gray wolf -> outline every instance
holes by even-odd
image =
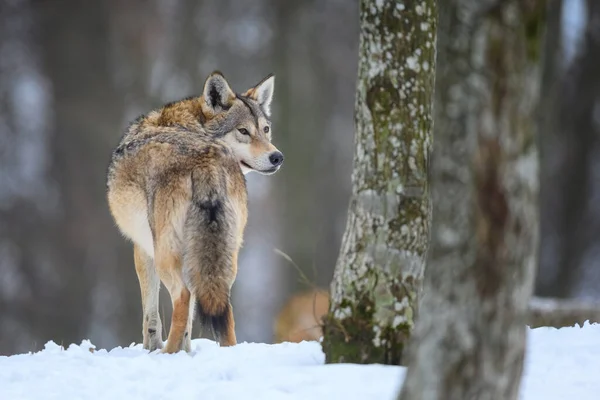
[[[247,192],[244,174],[254,171],[263,174],[274,174],[283,164],[283,154],[272,144],[270,110],[274,88],[274,76],[270,75],[242,94],[235,94],[221,72],[214,72],[205,81],[203,94],[167,104],[140,117],[130,124],[112,155],[107,178],[107,195],[110,211],[121,233],[133,242],[134,263],[140,285],[143,313],[143,347],[151,351],[160,348],[164,352],[190,351],[192,322],[196,313],[203,327],[209,327],[220,344],[224,346],[236,345],[235,327],[230,297],[230,292],[237,273],[238,256],[247,220]],[[173,311],[167,342],[163,349],[161,320],[159,314],[159,291],[161,281],[166,286],[172,301]]]

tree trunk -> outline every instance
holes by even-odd
[[[578,168],[575,174],[570,169],[574,168],[572,158],[567,155],[574,152],[570,149],[578,145],[577,136],[566,140],[562,133],[560,124],[561,92],[565,92],[565,84],[571,84],[565,81],[565,70],[568,52],[564,48],[562,21],[562,10],[570,1],[554,0],[549,3],[547,21],[547,34],[542,76],[541,94],[539,108],[544,111],[540,116],[539,128],[542,133],[538,141],[540,153],[540,247],[538,273],[536,277],[535,293],[539,296],[548,297],[564,297],[570,291],[580,265],[571,265],[559,279],[560,269],[572,260],[565,259],[566,251],[575,227],[569,226],[569,222],[574,220],[574,214],[578,214],[580,206],[566,200],[580,197],[578,186],[580,179],[572,179],[582,173]],[[579,209],[569,209],[575,205]]]
[[[62,0],[59,5],[39,1],[36,10],[41,17],[39,25],[42,57],[47,76],[53,84],[52,98],[51,151],[54,158],[51,171],[60,192],[61,217],[53,233],[48,233],[47,240],[60,258],[56,271],[60,283],[53,292],[40,295],[37,302],[39,308],[46,308],[47,324],[53,327],[56,333],[46,338],[67,344],[88,337],[98,345],[117,342],[118,335],[108,322],[95,324],[97,318],[105,322],[124,315],[123,321],[131,320],[139,306],[131,301],[124,300],[123,294],[132,289],[127,283],[135,280],[133,268],[122,268],[117,261],[123,258],[127,246],[117,233],[106,205],[106,175],[105,166],[114,144],[110,137],[121,130],[121,100],[114,88],[109,60],[110,48],[108,40],[109,8],[105,2],[82,3],[74,0]],[[134,327],[117,327],[129,332],[126,344],[134,337]],[[115,280],[100,279],[111,273]]]
[[[325,319],[323,348],[328,362],[382,363],[400,364],[405,346],[413,327],[428,245],[430,221],[430,204],[427,169],[432,139],[432,107],[434,79],[437,11],[435,1],[380,2],[373,0],[362,0],[360,7],[360,38],[358,84],[355,111],[356,132],[352,194],[346,230],[333,278],[330,310]]]
[[[540,45],[544,14],[543,2],[509,0],[487,4],[479,0],[452,0],[445,3],[440,12],[439,57],[439,72],[436,90],[436,144],[432,161],[433,224],[430,257],[425,278],[425,292],[408,362],[409,366],[400,399],[515,399],[518,394],[525,350],[527,304],[531,294],[536,258],[538,236],[537,193],[538,188],[535,116],[538,98]]]
[[[545,92],[543,97],[549,104],[544,127],[544,152],[542,158],[545,168],[542,183],[542,235],[543,255],[538,282],[538,294],[542,296],[555,296],[561,298],[584,297],[598,297],[599,276],[597,272],[600,228],[600,210],[597,199],[600,192],[600,181],[597,177],[600,166],[598,159],[600,152],[600,125],[598,121],[598,105],[600,101],[600,83],[598,76],[600,65],[600,3],[596,0],[587,0],[587,20],[582,21],[580,45],[573,44],[574,57],[565,64],[566,55],[561,58],[563,69],[555,67],[554,77],[550,72],[545,82],[553,78],[552,84],[544,85]],[[552,88],[557,95],[552,96]],[[565,7],[572,3],[566,2]]]

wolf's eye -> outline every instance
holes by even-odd
[[[248,136],[250,135],[247,129],[241,128],[237,130],[243,135],[248,135]]]
[[[263,130],[265,133],[268,133],[270,129],[269,126],[265,126]]]

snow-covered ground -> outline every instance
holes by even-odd
[[[50,341],[41,352],[0,358],[0,399],[175,399],[179,400],[190,399],[261,399],[328,399],[393,399],[404,375],[404,368],[378,365],[356,365],[350,364],[324,365],[324,356],[317,342],[289,343],[275,345],[243,343],[231,348],[220,348],[212,341],[199,339],[193,341],[194,352],[190,355],[183,353],[172,355],[150,354],[137,345],[109,350],[93,350],[93,345],[87,341],[64,349]],[[521,398],[527,400],[578,399],[576,400],[600,399],[600,325],[587,324],[582,327],[557,329],[540,328],[529,331],[529,344]]]

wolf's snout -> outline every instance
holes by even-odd
[[[284,157],[282,153],[278,151],[274,152],[269,155],[269,160],[273,166],[279,166],[283,163]]]

